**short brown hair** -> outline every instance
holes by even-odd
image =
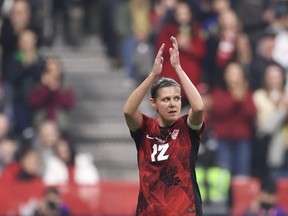
[[[157,80],[152,84],[150,92],[151,98],[156,99],[158,90],[161,88],[173,86],[180,88],[181,88],[179,83],[177,83],[174,79],[163,77]]]

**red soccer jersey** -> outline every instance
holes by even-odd
[[[138,153],[138,162],[140,181],[140,188],[137,209],[137,215],[146,216],[189,216],[196,216],[202,215],[201,200],[195,174],[195,167],[199,146],[200,135],[204,128],[204,123],[200,131],[192,130],[187,123],[187,115],[180,118],[171,126],[167,128],[161,128],[155,119],[143,115],[143,124],[141,128],[135,132],[131,134],[135,142]]]

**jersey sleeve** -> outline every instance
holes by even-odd
[[[149,125],[150,118],[144,114],[142,112],[143,121],[141,127],[137,130],[133,132],[130,129],[130,134],[134,141],[136,145],[137,150],[139,148],[145,132],[147,129],[147,128]]]

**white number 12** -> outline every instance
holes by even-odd
[[[157,161],[161,161],[166,160],[168,159],[169,155],[165,155],[165,154],[169,147],[169,145],[167,142],[166,144],[162,144],[160,145],[154,144],[153,147],[153,151],[151,155],[151,159],[153,163],[154,161],[155,163],[156,159],[155,157],[158,152],[160,153],[157,156]]]

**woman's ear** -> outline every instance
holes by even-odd
[[[154,109],[156,109],[155,99],[151,98],[150,97],[150,101],[148,102],[150,102],[150,106]]]

